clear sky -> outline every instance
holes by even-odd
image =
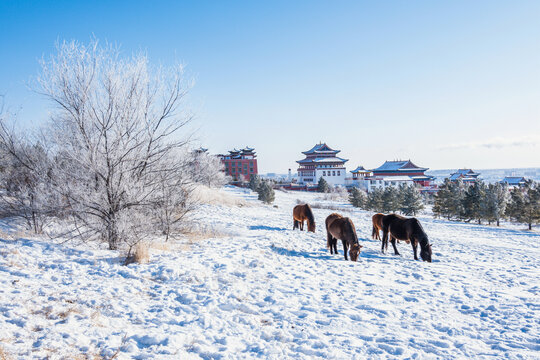
[[[215,153],[246,146],[255,147],[259,157],[259,171],[285,173],[288,168],[296,169],[301,153],[320,141],[343,151],[339,155],[350,160],[347,164],[349,171],[359,165],[371,168],[379,166],[384,160],[411,159],[418,165],[435,169],[465,167],[475,168],[540,167],[540,1],[253,1],[247,2],[197,1],[31,1],[1,0],[0,5],[0,90],[11,110],[18,110],[19,121],[24,125],[44,123],[51,106],[24,85],[39,71],[38,59],[53,53],[56,40],[78,40],[86,43],[92,37],[119,44],[127,55],[144,49],[154,64],[184,63],[196,82],[190,96],[190,105],[196,113],[197,145],[203,145]]]

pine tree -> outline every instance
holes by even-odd
[[[377,212],[382,212],[383,210],[383,195],[384,191],[380,188],[375,188],[370,192],[368,193],[366,207],[369,210]]]
[[[524,188],[515,188],[510,192],[511,199],[507,209],[508,216],[520,223],[524,223],[528,224],[528,229],[532,230],[532,224],[540,222],[540,185],[531,181],[526,183]]]
[[[462,217],[468,221],[475,219],[481,224],[481,220],[485,217],[483,204],[485,199],[485,184],[481,180],[477,180],[473,185],[471,185],[466,189],[464,197],[462,201],[463,210]]]
[[[500,219],[504,217],[504,216],[509,199],[509,194],[508,190],[506,186],[499,183],[489,184],[486,191],[485,212],[486,218],[489,223],[494,222],[499,226],[500,224]]]
[[[399,189],[400,203],[400,211],[404,214],[408,216],[416,216],[417,213],[424,208],[423,198],[417,188],[413,185],[402,184]]]
[[[326,180],[322,177],[320,177],[318,184],[318,192],[325,193],[331,192],[330,191],[330,187]]]
[[[383,206],[383,212],[389,213],[398,211],[400,208],[400,198],[398,190],[392,186],[388,186],[383,192],[382,199],[383,203],[382,208]]]
[[[349,201],[354,207],[365,208],[366,204],[366,198],[365,194],[361,191],[360,191],[358,187],[353,187],[351,190],[349,197]]]
[[[259,176],[255,174],[253,174],[250,176],[249,187],[252,191],[257,191],[258,188],[261,182],[261,180]]]
[[[449,221],[454,214],[452,209],[453,205],[452,183],[447,177],[439,188],[438,192],[434,195],[434,203],[432,211],[433,211],[435,215],[445,217],[446,217]]]
[[[261,181],[261,182],[257,190],[258,194],[258,200],[260,200],[264,202],[265,203],[270,204],[274,202],[275,198],[275,193],[269,181]]]

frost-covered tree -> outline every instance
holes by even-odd
[[[133,244],[159,229],[161,225],[157,209],[164,201],[163,186],[170,187],[170,192],[186,190],[180,186],[184,182],[171,180],[174,174],[185,174],[181,169],[186,165],[183,161],[171,162],[171,154],[186,146],[188,135],[182,130],[191,117],[181,106],[189,85],[185,83],[182,66],[168,70],[150,69],[146,55],[122,57],[118,50],[110,46],[100,46],[97,41],[93,41],[87,46],[74,42],[65,42],[57,45],[57,54],[42,62],[42,70],[38,81],[39,91],[55,104],[49,134],[55,155],[55,186],[69,206],[70,212],[83,237],[99,238],[108,243],[110,249],[117,249],[122,242]]]
[[[354,207],[365,208],[366,206],[367,198],[364,192],[362,191],[357,187],[352,187],[351,191],[349,195],[349,201]]]
[[[398,190],[394,186],[390,186],[385,188],[382,194],[382,211],[386,213],[397,212],[400,208],[400,198]]]
[[[416,216],[416,214],[424,208],[423,198],[418,189],[413,184],[409,185],[405,184],[401,184],[399,188],[400,207],[400,211],[404,214],[408,216]]]
[[[322,177],[321,176],[318,182],[318,192],[325,193],[331,192],[330,191],[330,187],[326,180]]]
[[[486,187],[482,180],[477,180],[474,184],[470,185],[466,190],[462,202],[462,209],[463,207],[462,217],[468,221],[474,220],[474,219],[478,221],[478,224],[481,224],[481,220],[485,218],[485,205],[484,207]]]
[[[384,192],[385,191],[380,188],[374,188],[373,190],[368,193],[367,197],[366,208],[372,211],[378,212],[382,212],[383,210],[383,196]]]
[[[500,183],[493,184],[489,184],[486,190],[485,203],[484,208],[486,220],[490,223],[495,221],[498,227],[500,225],[500,221],[504,216],[509,198],[509,194],[508,190],[506,186]]]
[[[264,202],[265,203],[270,204],[274,202],[275,198],[275,193],[273,189],[270,181],[261,181],[257,191],[258,193],[258,200],[260,200]]]
[[[255,174],[253,174],[250,176],[249,187],[251,190],[256,192],[259,187],[261,183],[261,180],[259,176]]]
[[[518,222],[528,224],[528,229],[532,230],[532,224],[540,222],[540,185],[531,181],[528,181],[523,188],[515,187],[510,193],[510,200],[506,212],[508,216]]]
[[[53,190],[51,180],[53,164],[46,147],[37,140],[28,138],[18,133],[12,128],[8,127],[7,115],[3,115],[0,121],[0,208],[1,216],[16,217],[23,219],[28,229],[36,233],[41,233],[52,215],[62,215],[62,201]]]
[[[192,162],[192,172],[194,181],[209,187],[220,187],[228,183],[228,179],[224,171],[224,167],[221,161],[217,156],[211,155],[206,152],[191,152]],[[187,158],[187,154],[183,156]]]

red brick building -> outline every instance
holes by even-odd
[[[223,155],[222,154],[218,155],[224,165],[224,170],[226,174],[232,177],[234,181],[249,181],[251,175],[257,175],[258,173],[256,154],[253,148],[246,147],[246,148],[239,150],[235,149],[229,152],[229,154]]]

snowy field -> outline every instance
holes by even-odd
[[[173,244],[152,250],[150,264],[122,266],[117,253],[85,245],[62,244],[48,240],[14,239],[4,236],[0,243],[0,358],[13,359],[25,358],[206,359],[262,358],[267,359],[441,358],[540,359],[540,234],[514,228],[508,229],[420,218],[433,246],[433,263],[414,261],[411,246],[404,243],[397,244],[402,256],[380,253],[380,241],[371,240],[371,214],[343,205],[343,214],[353,219],[363,248],[358,262],[344,261],[339,241],[340,254],[331,256],[327,250],[324,220],[334,210],[314,209],[317,225],[316,234],[292,230],[292,209],[298,198],[317,203],[318,194],[276,192],[276,207],[263,205],[251,194],[238,189],[226,189],[231,196],[246,197],[247,206],[204,205],[196,214],[199,219],[206,218],[206,227],[213,229],[215,237],[196,236],[191,242]]]

